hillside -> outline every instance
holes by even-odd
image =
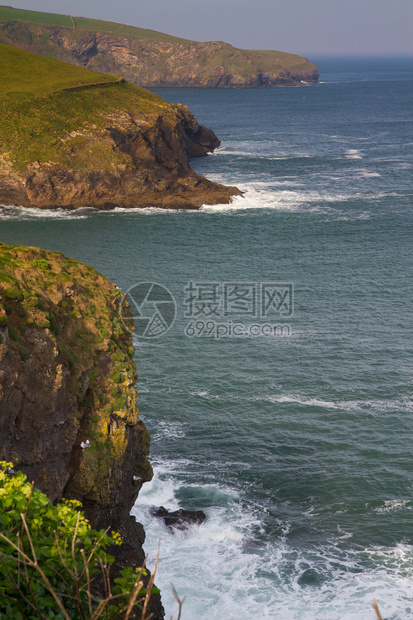
[[[105,73],[115,73],[134,83],[147,87],[166,86],[235,87],[250,87],[298,85],[304,81],[314,82],[318,80],[317,66],[298,55],[273,50],[259,51],[238,49],[224,42],[216,41],[202,43],[179,38],[162,33],[118,23],[72,16],[21,10],[2,6],[0,10],[0,43],[17,46],[39,54]]]
[[[99,208],[156,206],[168,208],[193,208],[230,201],[232,195],[240,194],[239,190],[213,183],[193,172],[189,165],[189,158],[205,155],[220,144],[212,131],[200,125],[185,106],[171,104],[154,94],[116,76],[97,73],[9,46],[0,44],[0,104],[2,115],[0,126],[0,199],[1,203],[48,208],[60,207],[71,208],[90,206]]]

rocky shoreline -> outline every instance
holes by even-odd
[[[108,159],[119,154],[121,162],[109,169],[102,168],[99,161],[93,166],[93,153],[88,164],[89,170],[52,161],[30,163],[24,170],[14,170],[8,157],[0,158],[0,203],[8,205],[51,209],[55,208],[74,209],[88,207],[100,209],[155,207],[169,209],[198,209],[204,205],[227,204],[233,197],[243,195],[236,187],[229,187],[210,181],[192,170],[189,163],[190,158],[205,156],[219,146],[220,142],[213,131],[199,124],[186,106],[169,104],[168,114],[160,114],[153,120],[142,123],[140,118],[126,115],[120,111],[112,113],[109,121],[104,128],[88,128],[82,131],[82,145],[75,148],[70,155],[72,159],[91,150],[98,144],[100,148],[99,158],[107,153]],[[61,150],[73,148],[63,135]]]

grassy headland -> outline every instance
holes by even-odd
[[[169,103],[153,93],[114,75],[102,74],[0,43],[0,202],[26,206],[74,208],[84,206],[93,206],[99,208],[157,206],[176,208],[192,208],[229,201],[238,190],[212,183],[194,173],[189,166],[189,157],[204,155],[220,144],[212,131],[200,126],[186,107]]]
[[[202,43],[176,37],[160,32],[108,21],[15,9],[11,7],[0,7],[0,42],[18,46],[40,54],[106,73],[114,73],[143,86],[170,86],[247,87],[296,85],[304,81],[318,81],[317,66],[299,55],[273,50],[258,51],[238,49],[227,43],[219,41]]]

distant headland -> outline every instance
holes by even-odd
[[[133,83],[146,87],[176,86],[197,87],[227,87],[243,88],[299,85],[305,82],[318,82],[317,66],[303,57],[295,54],[272,50],[259,51],[238,49],[223,41],[198,42],[180,38],[159,32],[108,21],[18,9],[7,6],[0,6],[0,43],[12,45],[40,54],[103,73],[114,73]]]

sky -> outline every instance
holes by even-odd
[[[2,0],[6,4],[20,8],[104,19],[157,30],[181,37],[199,41],[222,40],[244,49],[274,49],[296,53],[308,56],[366,55],[375,56],[400,55],[413,55],[413,0],[115,0],[30,0]]]

